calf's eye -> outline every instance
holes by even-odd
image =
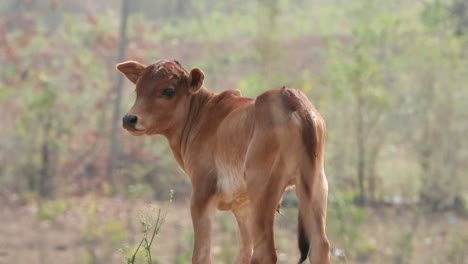
[[[162,95],[166,97],[172,97],[175,93],[175,89],[172,87],[168,87],[170,88],[166,88],[162,90]]]

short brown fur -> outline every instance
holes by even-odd
[[[295,185],[299,204],[298,239],[301,254],[300,263],[308,258],[311,263],[331,263],[328,240],[325,231],[327,194],[328,188],[323,166],[323,153],[325,137],[325,123],[317,111],[301,91],[285,87],[264,92],[255,99],[243,98],[238,91],[231,90],[216,94],[203,87],[204,73],[197,67],[188,72],[176,61],[162,60],[148,66],[130,61],[117,65],[117,69],[136,85],[137,99],[122,121],[123,125],[132,135],[163,135],[168,141],[177,163],[189,177],[192,185],[191,210],[194,232],[194,244],[192,263],[211,263],[211,240],[212,216],[215,209],[233,211],[239,226],[240,236],[240,248],[235,263],[276,263],[277,257],[273,231],[275,212],[286,187]]]

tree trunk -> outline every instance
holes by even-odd
[[[186,12],[188,7],[190,3],[189,1],[185,0],[177,0],[176,3],[176,11],[175,16],[185,16],[187,12]]]
[[[367,174],[368,182],[368,199],[371,204],[376,202],[377,199],[376,194],[377,185],[376,174],[377,174],[376,167],[377,159],[380,151],[381,145],[381,143],[376,143],[370,151]]]
[[[257,23],[257,27],[262,29],[254,39],[254,46],[259,57],[259,64],[261,72],[263,76],[269,76],[269,73],[274,70],[280,58],[278,50],[279,47],[277,31],[277,21],[280,14],[279,7],[279,0],[258,0]]]
[[[365,189],[364,182],[365,178],[366,156],[366,151],[364,133],[364,113],[363,104],[364,104],[362,96],[359,94],[357,99],[357,129],[356,127],[357,136],[356,134],[357,140],[357,173],[358,179],[359,193],[356,202],[359,205],[364,205],[366,201]]]
[[[50,161],[49,163],[50,157],[50,149],[49,134],[51,126],[50,122],[46,121],[44,125],[44,137],[41,146],[41,156],[42,166],[40,170],[39,177],[39,193],[40,197],[47,197],[51,196],[52,192],[52,178],[50,172]]]
[[[111,130],[110,133],[110,140],[109,157],[107,171],[108,180],[111,188],[111,192],[115,192],[115,173],[116,161],[119,155],[118,135],[118,131],[120,116],[121,94],[123,83],[123,77],[120,73],[116,73],[116,80],[114,89],[115,93],[114,105]],[[121,22],[120,29],[120,38],[117,58],[117,62],[122,62],[125,56],[125,51],[127,44],[127,20],[129,12],[129,0],[122,0]]]
[[[421,179],[422,181],[420,193],[420,200],[424,203],[428,204],[431,206],[435,206],[436,202],[434,200],[434,189],[435,177],[438,177],[433,172],[433,167],[431,161],[434,154],[434,143],[434,137],[432,129],[433,125],[433,112],[432,107],[434,100],[434,95],[435,91],[434,82],[428,74],[422,82],[423,87],[425,87],[425,103],[422,110],[423,114],[422,127],[423,132],[418,147],[419,161],[422,171],[421,170],[422,175]]]

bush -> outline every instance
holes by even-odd
[[[365,208],[356,206],[353,200],[353,194],[345,194],[345,195],[330,197],[328,204],[328,214],[327,218],[328,220],[327,227],[329,236],[340,238],[340,242],[342,243],[346,256],[354,258],[365,259],[371,256],[375,250],[372,245],[368,243],[362,235],[362,226],[366,218],[367,212]]]

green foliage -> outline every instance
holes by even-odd
[[[98,228],[96,232],[99,237],[102,237],[107,239],[114,245],[118,245],[123,242],[127,235],[126,234],[125,228],[123,224],[119,221],[117,220],[110,220],[105,222]]]
[[[222,235],[218,238],[220,239],[214,243],[214,247],[213,251],[215,251],[215,247],[219,253],[217,252],[222,263],[230,263],[234,260],[237,253],[237,247],[233,246],[233,243],[237,243],[238,237],[237,225],[234,220],[231,214],[227,214],[223,213],[217,217],[217,225],[219,228],[218,232]]]
[[[414,230],[406,230],[408,231],[403,231],[398,237],[396,240],[395,245],[395,251],[393,259],[394,264],[395,263],[404,264],[411,263],[411,258],[414,248],[415,239],[414,238]]]
[[[119,221],[114,219],[102,219],[97,215],[98,211],[96,197],[90,196],[85,207],[83,209],[86,216],[86,224],[82,232],[83,237],[88,241],[92,243],[99,240],[106,240],[110,242],[115,245],[117,245],[125,239],[126,235],[125,228],[123,224]]]
[[[93,195],[88,195],[85,200],[83,206],[76,209],[79,214],[84,216],[85,223],[81,230],[81,236],[85,243],[85,253],[83,257],[85,263],[89,263],[91,264],[98,263],[102,260],[110,258],[115,247],[121,244],[127,236],[127,233],[124,224],[120,221],[116,219],[110,219],[100,214],[98,208],[98,199]],[[96,247],[100,244],[99,248]]]
[[[457,232],[453,237],[453,240],[450,245],[448,250],[446,252],[446,259],[447,263],[460,264],[465,263],[468,258],[468,254],[466,250],[468,247],[468,235]]]
[[[41,221],[51,222],[55,222],[59,216],[65,213],[69,208],[68,202],[65,200],[46,200],[41,202],[37,212],[36,213],[36,218]]]
[[[335,236],[340,238],[341,243],[343,243],[345,254],[350,257],[357,257],[362,258],[371,256],[375,250],[366,240],[366,239],[362,234],[362,226],[366,218],[367,211],[366,209],[355,205],[352,192],[351,194],[330,197],[328,205],[328,215],[327,217],[328,221],[327,228],[330,236]]]
[[[129,185],[127,188],[127,196],[129,199],[146,198],[150,198],[152,195],[152,187],[146,184],[135,184],[133,185]]]
[[[13,89],[11,87],[7,87],[5,86],[0,88],[0,103],[4,102],[4,101],[8,100],[13,93]]]
[[[191,229],[185,229],[187,230],[183,230],[182,238],[179,243],[176,254],[173,258],[173,262],[176,264],[186,264],[191,262],[192,251],[193,241],[193,230]]]
[[[436,29],[441,29],[447,25],[448,20],[447,19],[449,15],[448,10],[449,12],[449,4],[445,1],[438,0],[429,1],[424,3],[424,7],[421,13],[421,19],[424,24],[429,28]]]
[[[235,39],[255,36],[265,33],[267,34],[274,30],[281,32],[281,36],[285,38],[292,38],[306,35],[310,35],[320,32],[326,32],[331,34],[344,32],[347,27],[339,26],[340,22],[345,21],[344,12],[337,10],[333,5],[325,3],[319,5],[309,2],[304,3],[307,7],[296,5],[288,1],[274,1],[278,2],[275,13],[278,17],[277,22],[274,28],[269,26],[269,24],[258,24],[258,19],[263,19],[268,12],[263,9],[263,6],[256,1],[249,1],[236,6],[235,10],[230,10],[228,16],[221,6],[218,10],[212,8],[218,5],[212,5],[206,8],[207,2],[199,2],[193,3],[193,13],[197,15],[192,17],[188,17],[184,20],[178,18],[166,20],[156,35],[159,41],[170,41],[174,44],[178,44],[181,41],[194,40],[206,42],[212,42],[227,39]],[[318,24],[311,18],[315,16],[321,16],[321,23]],[[270,30],[266,30],[263,26],[267,26]],[[267,3],[272,6],[272,1]]]
[[[252,74],[252,75],[242,79],[237,85],[237,87],[241,92],[244,96],[251,97],[257,96],[258,94],[267,89],[268,85],[267,81],[264,77],[259,74]]]

